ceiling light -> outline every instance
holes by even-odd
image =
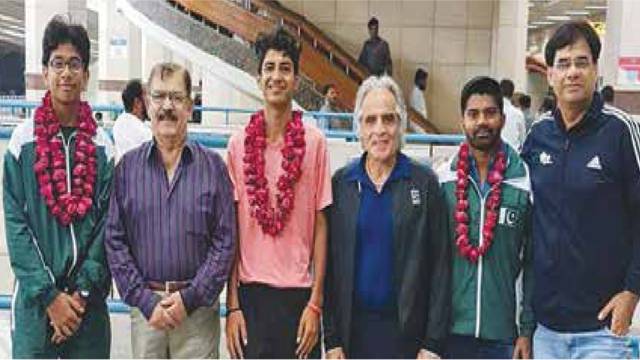
[[[547,18],[545,19],[552,21],[570,21],[571,19],[571,17],[566,15],[550,15],[545,17]]]
[[[23,20],[13,17],[2,14],[0,14],[0,20],[1,20],[14,23],[19,25],[23,24]]]
[[[24,26],[19,26],[6,23],[0,23],[0,27],[3,27],[12,30],[22,32],[24,32]]]
[[[585,9],[588,10],[606,10],[607,8],[607,6],[605,5],[588,5],[590,6],[585,6]]]
[[[589,11],[585,10],[568,10],[564,12],[566,15],[579,16],[586,16],[590,15]]]
[[[532,25],[553,25],[554,23],[550,21],[535,21],[530,24]]]
[[[528,29],[536,29],[539,27],[536,25],[528,25]]]
[[[5,34],[11,36],[18,38],[24,38],[24,33],[21,33],[17,32],[2,28],[0,28],[0,32]]]

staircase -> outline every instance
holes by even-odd
[[[173,7],[192,19],[191,25],[181,26],[183,35],[178,34],[181,38],[220,58],[224,61],[252,74],[257,74],[257,65],[250,48],[260,33],[270,31],[277,25],[283,25],[302,42],[300,64],[301,80],[299,90],[294,96],[296,101],[304,108],[314,110],[319,108],[323,101],[320,90],[325,84],[332,83],[338,88],[340,95],[339,101],[342,108],[352,111],[358,86],[368,75],[366,70],[352,57],[314,25],[303,17],[272,0],[216,0],[212,1],[194,0],[129,0],[130,3],[151,18],[156,17],[159,8]],[[439,133],[438,129],[415,111],[409,108],[409,119],[430,133]],[[245,48],[237,51],[220,51],[219,46],[226,41],[231,46]],[[218,46],[202,46],[211,33],[215,33],[214,39],[219,42]],[[161,19],[156,19],[162,22],[163,26],[172,27],[176,25]]]

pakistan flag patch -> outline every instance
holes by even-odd
[[[517,210],[505,207],[501,207],[499,217],[499,224],[501,224],[510,227],[516,227],[520,220],[520,212]]]

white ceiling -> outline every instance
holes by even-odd
[[[546,41],[550,33],[560,24],[569,20],[587,20],[597,22],[604,22],[606,19],[606,14],[607,0],[529,0],[528,43],[528,49],[533,53],[539,52]]]
[[[7,52],[24,47],[24,0],[0,0],[0,56]]]

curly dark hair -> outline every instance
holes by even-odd
[[[258,73],[261,74],[263,62],[267,52],[270,50],[274,50],[284,52],[284,54],[292,60],[294,67],[294,72],[297,76],[299,72],[299,59],[302,47],[301,45],[294,36],[282,27],[277,27],[274,31],[267,33],[261,33],[255,43],[255,51],[259,61],[258,66]]]
[[[87,71],[90,60],[90,41],[86,29],[81,25],[72,23],[67,17],[60,15],[55,15],[46,26],[42,42],[42,65],[47,67],[50,60],[51,53],[57,49],[61,44],[71,44],[79,54],[83,63],[84,70]]]

